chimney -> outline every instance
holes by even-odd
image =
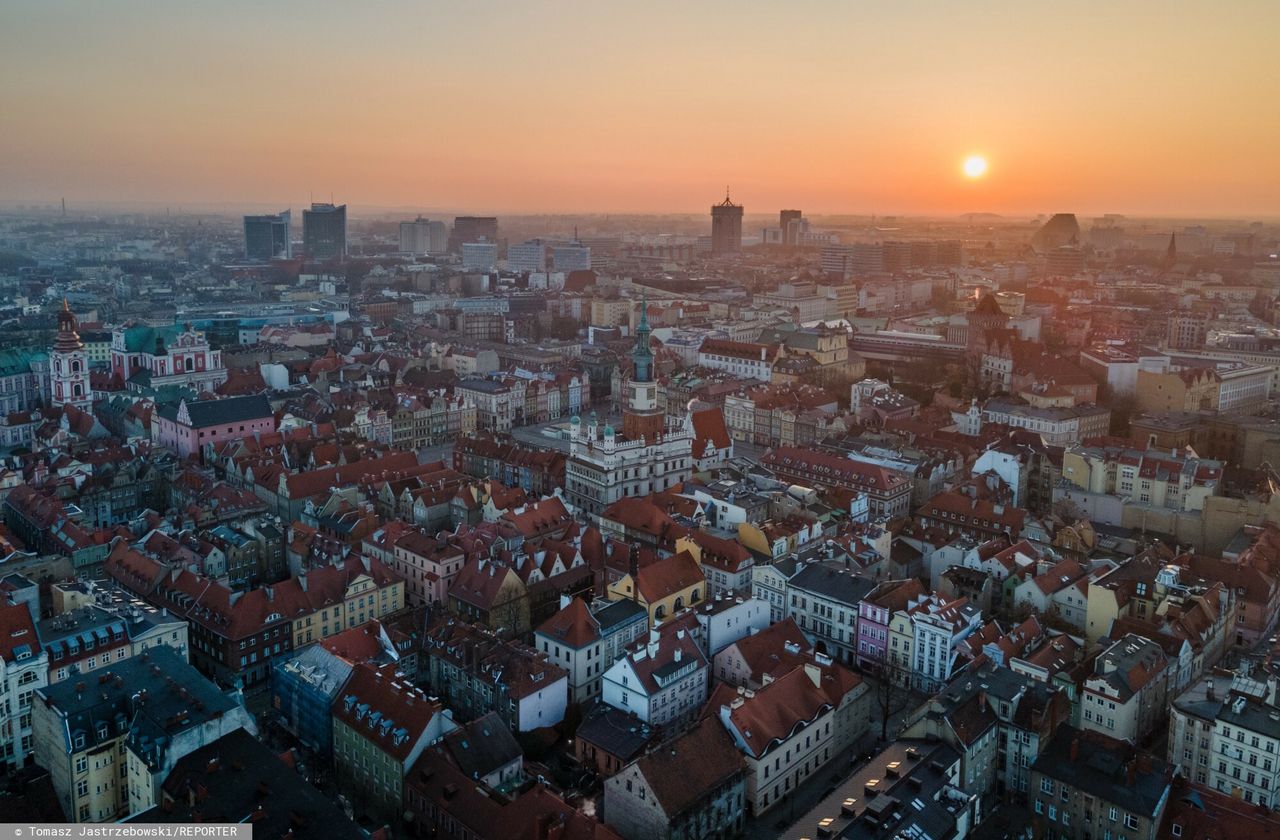
[[[1078,760],[1080,741],[1079,736],[1072,739],[1070,747],[1070,760],[1074,763]]]
[[[821,671],[817,665],[807,661],[804,666],[806,675],[808,676],[813,683],[815,687],[821,688]]]
[[[1136,781],[1136,777],[1137,765],[1136,760],[1131,758],[1126,764],[1126,782],[1128,787],[1132,789]]]

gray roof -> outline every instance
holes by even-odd
[[[592,613],[599,624],[601,636],[605,636],[643,616],[647,618],[647,611],[633,600],[623,599],[611,603]]]
[[[1170,776],[1165,762],[1145,754],[1139,761],[1136,749],[1128,744],[1095,732],[1078,730],[1064,723],[1032,766],[1033,771],[1052,778],[1134,813],[1153,819],[1170,786]],[[1072,760],[1073,743],[1077,756]],[[1129,780],[1131,767],[1133,781]]]
[[[154,766],[162,762],[164,748],[177,734],[229,713],[240,705],[200,673],[172,648],[161,645],[89,674],[73,677],[39,689],[38,694],[65,717],[64,749],[71,754],[77,736],[84,736],[86,748],[91,748],[128,730],[130,747]]]
[[[331,652],[317,643],[304,648],[288,659],[276,666],[278,672],[296,677],[326,696],[332,702],[346,683],[353,669],[353,664]]]
[[[190,823],[200,821],[224,823],[243,823],[252,820],[254,832],[260,837],[292,837],[298,840],[357,837],[366,836],[356,824],[348,819],[332,798],[324,795],[288,766],[266,746],[243,729],[238,729],[178,760],[164,783],[165,792],[171,801],[164,807],[158,806],[127,818],[126,822],[155,823]]]
[[[1274,739],[1280,739],[1280,708],[1263,704],[1239,694],[1234,694],[1227,703],[1224,703],[1218,715],[1218,721]]]
[[[576,736],[617,757],[625,764],[641,753],[652,737],[652,729],[633,715],[612,707],[601,704],[582,721]]]
[[[861,576],[846,568],[843,563],[832,564],[820,563],[812,563],[802,567],[788,582],[788,588],[795,588],[820,595],[821,597],[846,604],[854,608],[877,584],[873,579]]]
[[[472,778],[483,777],[520,758],[523,754],[520,745],[496,712],[491,712],[448,734],[445,739],[447,747],[461,770]]]
[[[918,837],[917,831],[933,839],[953,836],[960,803],[939,793],[949,784],[948,770],[959,762],[960,754],[940,741],[900,739],[887,747],[840,784],[817,805],[780,835],[787,840],[816,837],[818,822],[831,817],[830,830],[840,838]],[[856,817],[845,813],[842,805],[851,798]],[[874,779],[878,793],[869,797],[865,789]],[[889,765],[897,762],[897,772],[892,775],[886,772]],[[874,823],[863,814],[876,817]]]
[[[249,420],[259,419],[271,416],[273,412],[265,395],[255,395],[203,400],[184,400],[191,421],[190,426],[194,428],[204,428]],[[165,419],[175,422],[182,403],[164,403],[157,406],[157,412]]]

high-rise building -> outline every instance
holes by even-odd
[[[288,209],[278,214],[258,215],[245,215],[244,220],[245,258],[259,260],[269,260],[275,258],[289,259],[292,255],[290,223],[291,215]]]
[[[803,223],[803,215],[801,210],[780,210],[780,227],[783,246],[795,246],[799,244],[799,238]]]
[[[444,222],[438,221],[430,221],[427,226],[428,228],[428,253],[435,254],[443,254],[447,252],[449,231],[448,227]]]
[[[488,272],[493,270],[497,262],[497,245],[489,242],[471,242],[462,244],[461,248],[462,256],[462,269],[467,272]]]
[[[86,411],[92,408],[92,395],[89,376],[89,365],[84,345],[77,332],[78,322],[64,298],[64,307],[57,315],[58,330],[50,358],[51,402],[57,406],[72,405]]]
[[[546,244],[539,238],[508,247],[507,254],[507,266],[510,271],[520,273],[542,272],[546,270]]]
[[[591,248],[580,244],[572,244],[555,246],[553,250],[553,266],[555,271],[567,273],[580,270],[585,271],[591,269]]]
[[[466,243],[485,242],[498,243],[498,221],[496,217],[479,217],[463,216],[455,218],[452,234],[450,239],[449,250],[456,253],[461,251],[461,246]]]
[[[712,225],[711,250],[714,255],[740,252],[742,240],[742,225],[744,210],[743,205],[733,203],[727,191],[725,201],[711,207]]]
[[[422,255],[430,252],[430,236],[429,221],[420,216],[415,221],[400,222],[399,233],[400,242],[399,247],[400,251],[417,255]]]
[[[313,259],[332,259],[345,257],[347,253],[347,205],[338,206],[328,203],[313,203],[310,208],[303,211],[303,244],[307,257]]]

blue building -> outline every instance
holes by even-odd
[[[317,644],[308,646],[291,657],[277,662],[271,671],[270,684],[273,709],[277,712],[280,724],[309,748],[320,754],[328,755],[332,753],[332,725],[331,706],[352,673],[353,664]]]

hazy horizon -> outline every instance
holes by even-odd
[[[0,138],[0,204],[128,207],[299,208],[309,193],[373,213],[431,211],[534,215],[700,215],[723,196],[726,184],[751,215],[794,206],[809,214],[948,218],[987,212],[1017,218],[1068,211],[1086,218],[1111,213],[1147,218],[1249,220],[1280,217],[1280,81],[1270,37],[1280,26],[1280,3],[1082,5],[1065,17],[1058,8],[992,3],[936,7],[908,4],[597,4],[436,6],[418,3],[374,2],[336,8],[321,16],[302,3],[176,5],[135,2],[89,5],[54,0],[0,11],[0,107],[10,127]],[[965,179],[961,161],[979,153],[991,163],[985,178]]]

